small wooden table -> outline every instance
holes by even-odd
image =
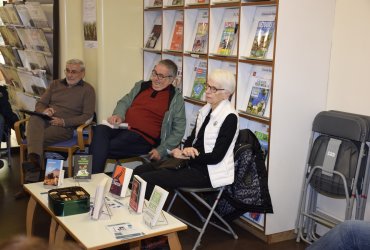
[[[119,200],[124,206],[120,208],[111,209],[112,213],[110,219],[91,220],[89,213],[66,216],[55,216],[48,206],[48,201],[47,190],[41,182],[24,185],[26,191],[31,195],[28,203],[26,219],[26,226],[27,236],[32,236],[33,219],[36,205],[39,205],[49,213],[51,217],[51,222],[49,234],[49,244],[54,245],[62,245],[66,234],[67,233],[82,245],[86,249],[100,249],[129,243],[131,249],[140,249],[140,240],[161,235],[166,235],[171,249],[181,249],[181,245],[177,235],[178,231],[187,229],[187,225],[165,212],[163,212],[168,224],[151,228],[145,225],[141,214],[137,214],[129,211],[128,206],[129,197]],[[124,222],[128,222],[145,234],[136,238],[125,240],[117,240],[105,226]],[[78,183],[72,178],[65,179],[62,187],[74,186],[78,185],[82,187],[92,196],[94,196],[97,184],[104,178],[109,177],[102,173],[93,175],[91,181]]]

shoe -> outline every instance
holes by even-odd
[[[16,200],[20,200],[26,198],[30,196],[22,187],[21,190],[18,191],[14,196],[14,197]]]

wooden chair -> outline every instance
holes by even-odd
[[[92,138],[92,123],[87,123],[79,126],[74,132],[73,137],[69,140],[53,144],[44,148],[44,151],[48,151],[57,152],[67,153],[68,157],[67,159],[68,161],[68,177],[73,177],[73,155],[76,151],[81,150],[85,150],[86,145],[90,145]],[[25,124],[30,118],[26,118],[15,123],[16,138],[19,145],[20,155],[20,167],[25,160],[27,152],[27,143],[26,139],[22,134],[20,128],[21,124]],[[23,184],[24,180],[22,168],[21,168],[21,184]],[[42,166],[43,168],[43,161],[41,161]]]

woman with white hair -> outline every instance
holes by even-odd
[[[221,69],[217,69],[210,73],[206,87],[206,98],[207,104],[201,108],[197,117],[196,125],[190,136],[186,139],[183,149],[176,148],[171,151],[171,155],[175,158],[183,159],[187,159],[186,166],[179,169],[171,169],[160,167],[166,164],[166,162],[152,163],[139,166],[135,169],[133,174],[137,174],[147,181],[146,198],[149,198],[155,185],[160,186],[165,189],[170,190],[175,188],[184,187],[202,188],[211,187],[215,188],[233,183],[234,179],[234,165],[233,150],[239,131],[238,116],[233,106],[230,102],[231,97],[235,89],[235,77],[231,72]]]

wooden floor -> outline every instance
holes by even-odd
[[[13,152],[12,168],[6,167],[0,169],[0,242],[14,235],[25,234],[25,222],[26,210],[28,199],[16,200],[12,197],[20,189],[19,174],[19,160],[17,152]],[[292,249],[299,250],[307,248],[305,243],[297,243],[293,240],[268,245],[251,234],[234,224],[233,227],[239,236],[239,240],[235,240],[230,236],[211,226],[207,228],[206,232],[203,237],[201,245],[198,249],[201,250],[240,250],[244,249],[259,250],[287,250]],[[48,227],[50,223],[50,218],[40,207],[36,211],[36,217],[34,228],[35,235],[48,239]],[[184,250],[191,249],[199,233],[190,228],[187,230],[178,234]],[[176,203],[174,209],[178,215],[188,218],[196,223],[196,219],[186,206],[182,204]]]

